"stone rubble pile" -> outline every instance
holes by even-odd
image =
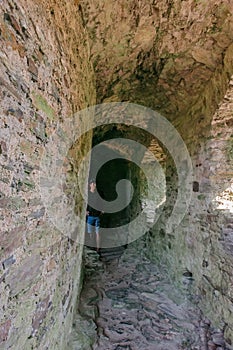
[[[120,258],[106,260],[106,251],[103,263],[94,250],[86,250],[86,274],[78,311],[70,345],[70,349],[77,350],[118,350],[122,349],[135,350],[210,350],[233,349],[233,347],[228,346],[224,340],[223,331],[214,329],[209,320],[203,317],[197,306],[193,303],[190,288],[190,280],[184,281],[187,277],[183,277],[183,287],[177,288],[168,280],[166,271],[158,267],[135,249],[131,244]]]

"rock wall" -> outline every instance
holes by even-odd
[[[174,275],[179,279],[183,272],[188,270],[195,279],[197,297],[200,301],[203,309],[217,324],[225,329],[226,336],[233,342],[232,287],[232,254],[231,250],[232,234],[232,177],[232,92],[231,77],[233,73],[233,9],[231,1],[223,0],[199,1],[191,0],[157,1],[147,0],[138,2],[134,0],[113,2],[109,1],[81,0],[83,17],[88,30],[91,44],[91,54],[97,77],[97,101],[128,101],[141,104],[156,110],[168,118],[176,126],[187,146],[192,159],[194,171],[192,201],[188,212],[179,228],[170,236],[165,235],[164,225],[175,201],[177,193],[177,176],[173,161],[167,160],[167,201],[164,215],[151,233],[148,243],[148,250],[152,257],[161,252],[161,247],[165,248],[165,257]]]
[[[232,170],[232,100],[232,79],[225,95],[213,117],[208,135],[199,138],[199,147],[191,149],[190,153],[192,157],[193,167],[193,190],[191,203],[188,211],[179,227],[170,236],[166,236],[164,228],[170,211],[170,206],[175,200],[178,186],[174,167],[167,167],[167,179],[172,179],[167,182],[169,196],[164,213],[159,222],[151,232],[151,236],[147,237],[147,245],[150,256],[168,264],[170,273],[176,280],[178,284],[182,282],[182,273],[189,273],[194,280],[196,300],[204,312],[216,326],[224,331],[226,339],[231,343],[233,335],[232,282],[233,252],[232,253],[233,223]],[[194,144],[196,144],[197,136],[193,135]],[[160,253],[163,247],[164,252]]]
[[[56,151],[57,145],[48,143],[58,124],[62,125],[68,117],[86,106],[95,104],[95,77],[92,67],[92,62],[96,72],[98,102],[119,101],[128,101],[141,104],[159,111],[175,124],[186,143],[192,159],[194,168],[193,197],[189,211],[178,230],[171,236],[165,236],[163,227],[167,212],[151,233],[148,251],[154,257],[164,246],[166,258],[178,279],[184,271],[189,270],[195,280],[197,297],[206,313],[219,325],[225,329],[225,334],[233,343],[232,302],[232,215],[230,211],[232,199],[232,83],[230,79],[233,73],[233,33],[232,1],[228,0],[125,1],[96,0],[46,1],[1,1],[0,25],[1,55],[1,129],[0,152],[1,172],[0,176],[1,238],[0,296],[1,301],[0,346],[6,349],[65,349],[79,287],[82,247],[56,229],[49,219],[49,214],[40,196],[39,176],[42,156],[47,146]],[[60,164],[67,178],[68,192],[75,198],[79,217],[84,216],[83,200],[76,191],[78,166],[84,152],[90,145],[90,135],[84,135],[81,141],[74,144],[67,157],[68,161]],[[166,207],[168,211],[175,199],[177,187],[175,165],[167,158],[167,192],[170,196]],[[79,224],[78,233],[81,240],[83,232],[83,224]]]
[[[206,139],[201,141],[201,148],[198,154],[194,156],[193,163],[195,170],[194,172],[196,188],[194,187],[193,197],[189,213],[189,230],[185,229],[185,244],[188,249],[188,253],[186,259],[186,268],[192,271],[198,287],[202,305],[204,310],[217,325],[224,328],[226,338],[233,340],[233,287],[232,282],[233,260],[233,190],[232,173],[233,165],[231,151],[232,153],[232,132],[233,120],[232,116],[233,98],[233,87],[232,79],[229,83],[227,91],[222,101],[213,116],[210,132]]]
[[[1,232],[0,271],[0,349],[64,349],[70,332],[74,308],[80,286],[80,271],[82,255],[82,245],[76,243],[60,232],[51,222],[46,208],[41,198],[39,182],[41,158],[58,123],[62,126],[65,120],[77,111],[95,103],[95,83],[87,37],[81,20],[76,1],[16,1],[11,0],[1,2],[0,21],[1,60],[0,64],[1,112],[0,162],[1,166],[0,181]],[[91,141],[91,135],[85,135],[81,143],[75,145],[75,158],[71,162],[74,170],[61,164],[65,173],[69,168],[69,174],[74,182],[77,170],[75,161],[83,152],[83,143],[88,149]],[[85,205],[78,209],[80,216],[84,217]],[[78,233],[81,238],[84,231],[81,223],[78,228]],[[50,151],[58,146],[50,144]]]

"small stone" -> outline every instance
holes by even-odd
[[[32,213],[28,216],[30,219],[37,219],[43,217],[45,212],[45,208],[42,208]]]
[[[16,110],[12,108],[10,108],[7,110],[7,114],[10,115],[12,115],[16,117],[19,121],[20,122],[22,122],[23,118],[23,112],[19,109]]]
[[[0,200],[4,198],[5,198],[5,194],[4,193],[0,191]]]
[[[211,341],[209,341],[208,344],[208,350],[216,350],[217,349],[217,345],[215,344]]]
[[[205,318],[204,321],[205,324],[209,326],[210,326],[211,323],[209,319],[207,318]]]
[[[55,268],[57,264],[56,265],[56,261],[52,258],[49,262],[47,267],[47,271],[49,272]]]
[[[28,58],[28,68],[29,72],[33,75],[34,80],[37,80],[38,72],[38,70],[34,62],[31,58]]]
[[[7,208],[9,201],[9,199],[7,198],[3,198],[1,199],[0,200],[0,208]]]
[[[7,147],[6,142],[2,141],[0,143],[0,155],[3,154],[3,155],[7,155]]]
[[[8,337],[9,332],[11,325],[11,320],[8,320],[4,322],[5,323],[0,324],[0,343],[2,343],[6,341]]]
[[[13,255],[11,256],[2,262],[3,269],[5,269],[10,266],[13,265],[16,261]]]
[[[25,233],[25,227],[21,226],[19,227],[1,234],[0,237],[0,245],[3,250],[4,256],[6,253],[9,257],[10,253],[11,253],[20,246],[22,245],[22,235],[24,231]]]
[[[224,346],[225,344],[225,340],[224,342],[223,335],[221,334],[215,334],[212,336],[212,340],[214,343],[215,344],[219,346]]]
[[[16,20],[13,16],[7,13],[5,13],[4,16],[4,20],[10,23],[11,25],[18,34],[21,34],[21,28],[17,21]]]
[[[37,306],[36,311],[33,318],[32,323],[32,336],[34,336],[37,332],[39,328],[43,322],[51,305],[51,302],[49,301],[50,297],[48,295],[47,297],[38,303]]]
[[[28,288],[39,278],[41,274],[41,270],[42,262],[40,256],[36,255],[26,259],[23,261],[21,266],[20,266],[6,277],[6,282],[9,286],[11,295],[14,296],[21,292],[22,290],[26,290]]]

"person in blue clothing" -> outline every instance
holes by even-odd
[[[103,214],[103,211],[96,208],[99,208],[100,204],[99,196],[96,189],[96,183],[94,179],[89,180],[88,202],[87,208],[86,212],[87,218],[87,230],[88,234],[92,235],[94,228],[95,230],[97,251],[99,251],[100,245],[100,232],[99,234],[100,226],[100,215]]]

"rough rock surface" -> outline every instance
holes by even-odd
[[[227,84],[227,80],[233,69],[232,59],[233,5],[230,0],[206,0],[202,1],[188,0],[170,0],[166,1],[154,0],[137,1],[133,0],[126,1],[122,0],[117,2],[109,0],[80,0],[85,25],[88,29],[91,46],[91,53],[97,77],[98,101],[122,101],[126,100],[145,105],[154,109],[158,110],[171,120],[185,115],[187,122],[198,116],[192,111],[190,120],[190,110],[193,106],[196,112],[207,108],[209,113],[214,110]]]
[[[75,245],[58,231],[51,222],[46,208],[42,200],[39,186],[41,158],[50,137],[59,123],[77,111],[95,102],[95,88],[92,66],[89,59],[89,50],[86,37],[75,1],[16,1],[10,0],[0,2],[0,40],[1,48],[0,71],[0,125],[1,129],[0,140],[0,247],[0,349],[63,349],[73,318],[72,314],[78,293],[82,251],[82,247]],[[90,135],[83,140],[87,148],[90,144]],[[84,150],[76,147],[76,157]],[[81,236],[84,228],[80,225],[78,232]]]
[[[233,341],[232,276],[232,229],[233,225],[232,208],[232,103],[233,89],[232,85],[233,63],[233,5],[231,1],[206,0],[200,1],[190,0],[158,1],[154,0],[138,1],[81,0],[80,7],[90,40],[92,61],[96,72],[98,101],[129,101],[151,107],[167,117],[177,127],[187,146],[192,159],[193,169],[193,189],[191,205],[180,227],[169,236],[165,234],[166,222],[174,204],[178,188],[175,165],[168,157],[166,161],[167,201],[164,213],[157,225],[152,229],[148,238],[148,250],[152,259],[159,254],[168,261],[170,269],[178,279],[183,270],[192,271],[199,296],[203,302],[203,309],[218,324],[225,324],[227,337]]]
[[[164,265],[159,267],[144,256],[145,252],[141,246],[141,254],[138,253],[138,242],[136,248],[131,244],[120,258],[104,264],[99,261],[96,252],[86,251],[86,275],[79,305],[79,311],[73,331],[73,340],[70,344],[70,348],[76,350],[80,349],[111,350],[127,349],[136,350],[183,350],[190,350],[231,349],[224,339],[223,330],[214,328],[208,319],[204,318],[197,306],[193,303],[194,297],[191,292],[192,278],[185,273],[179,287],[170,282]],[[87,334],[92,341],[80,343],[81,333],[84,339]]]
[[[82,247],[74,244],[51,224],[48,213],[41,199],[38,182],[41,156],[54,129],[71,114],[96,102],[96,84],[98,101],[129,101],[139,103],[155,109],[173,121],[186,143],[192,159],[194,171],[192,201],[188,212],[179,228],[169,236],[164,231],[164,225],[177,193],[176,168],[167,156],[166,165],[167,199],[164,215],[158,224],[146,237],[147,254],[153,259],[166,260],[168,270],[178,281],[184,271],[192,272],[194,288],[203,311],[216,326],[223,330],[227,341],[233,343],[233,328],[232,241],[233,233],[232,210],[232,167],[233,151],[232,128],[233,88],[231,77],[233,73],[233,4],[231,0],[126,0],[115,1],[107,0],[55,0],[47,1],[1,0],[0,23],[1,61],[0,66],[1,107],[0,172],[1,243],[0,260],[0,347],[7,349],[64,349],[72,321],[80,280]],[[68,155],[73,159],[71,172],[69,165],[64,166],[63,173],[74,186],[69,188],[71,197],[76,200],[77,212],[85,217],[85,203],[76,193],[77,165],[91,142],[91,135],[85,135],[81,142],[75,145]],[[95,325],[87,320],[82,329],[90,328],[90,334],[79,333],[80,341],[89,344],[93,341]],[[209,348],[223,347],[221,334],[215,332],[209,340]],[[113,289],[113,282],[105,273],[107,288]],[[81,224],[77,231],[81,238],[85,229]],[[138,294],[137,305],[147,302]],[[141,336],[142,341],[146,341],[146,325]],[[204,329],[200,338],[208,339]],[[106,300],[114,301],[114,292]],[[153,140],[153,147],[158,151],[157,142]],[[126,326],[129,335],[133,325]],[[50,149],[55,149],[61,145],[54,144]],[[50,182],[45,178],[45,183],[49,189]],[[105,338],[100,336],[100,342],[105,342]],[[178,339],[182,335],[182,331],[177,333]],[[107,312],[104,303],[103,313]]]

